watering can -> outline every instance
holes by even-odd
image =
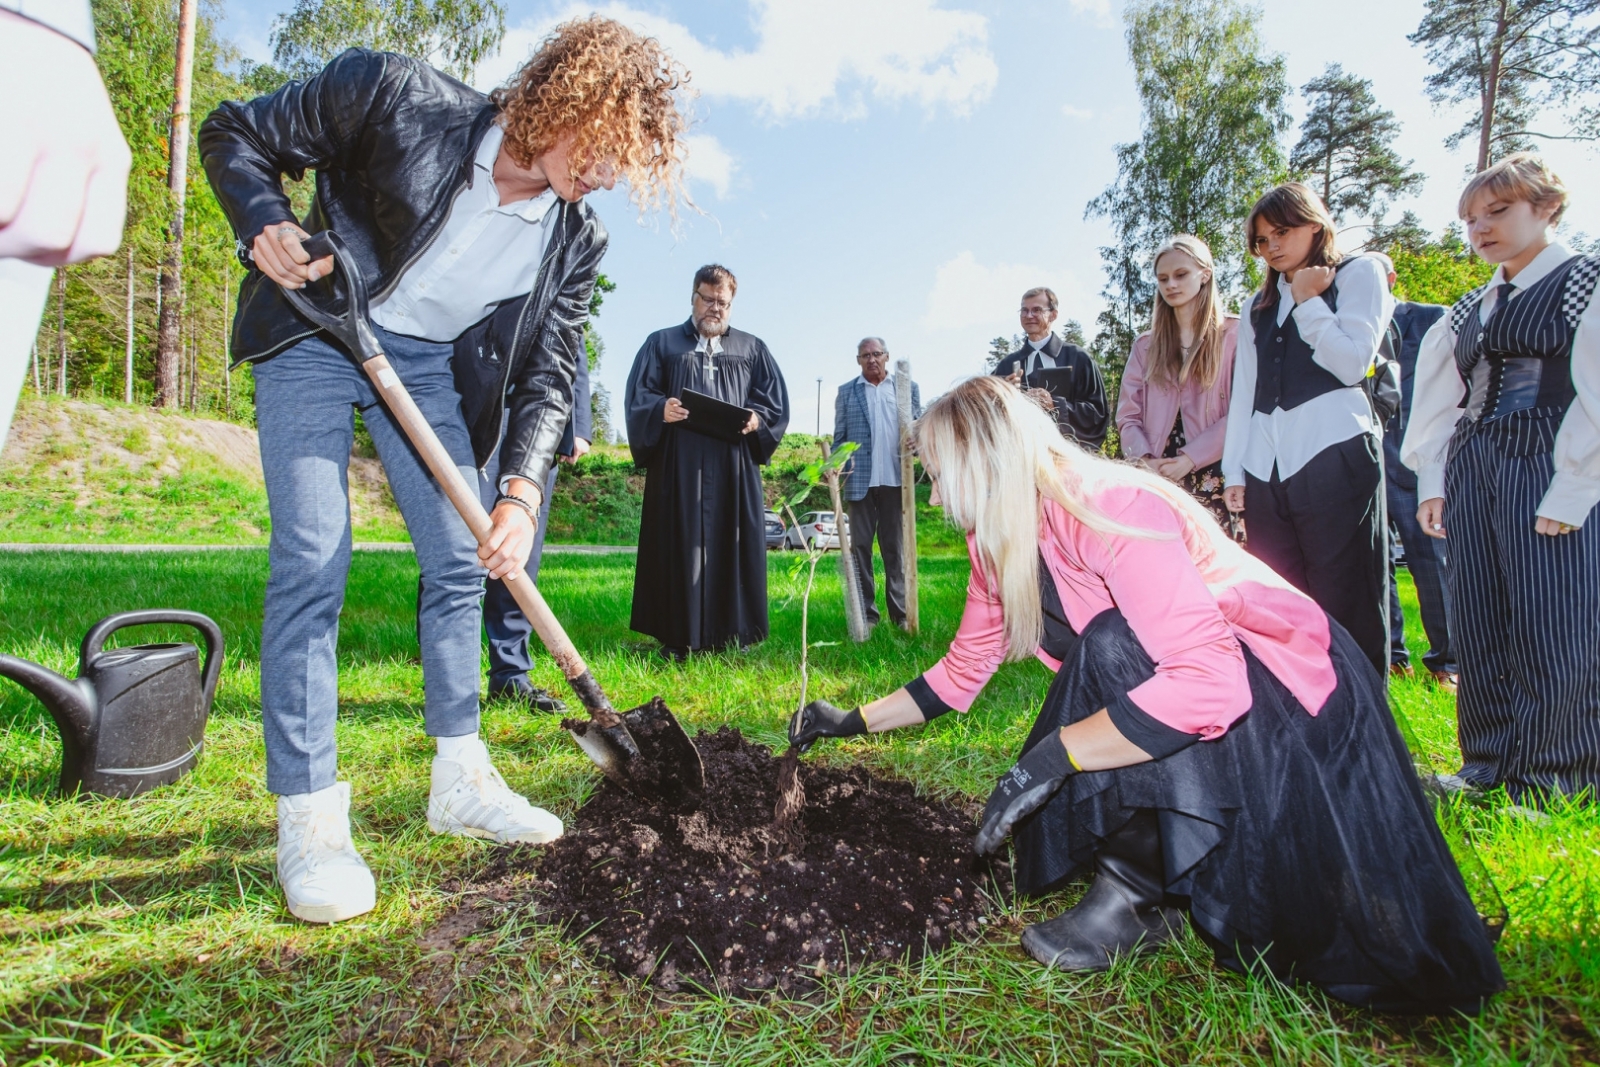
[[[27,688],[47,707],[64,741],[60,788],[65,795],[83,792],[127,799],[183,777],[199,760],[205,728],[222,662],[223,638],[218,624],[203,614],[177,610],[146,610],[115,614],[96,623],[83,638],[77,679],[70,680],[36,663],[0,654],[0,674]],[[205,637],[206,655],[202,668],[196,646],[188,643],[156,643],[104,650],[105,640],[122,627],[170,622],[194,627]]]

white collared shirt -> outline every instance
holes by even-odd
[[[899,413],[894,375],[890,375],[877,385],[867,382],[863,375],[857,378],[862,382],[872,436],[873,453],[868,487],[884,486],[900,487],[900,438]]]
[[[1557,433],[1553,450],[1554,474],[1535,515],[1580,527],[1600,500],[1600,299],[1594,299],[1579,320],[1572,346],[1570,372],[1576,395]],[[1402,461],[1417,472],[1419,501],[1445,496],[1445,468],[1450,438],[1463,412],[1459,406],[1466,392],[1455,359],[1456,335],[1451,328],[1451,315],[1445,314],[1433,325],[1422,342],[1415,371],[1412,410],[1401,449]],[[1572,257],[1573,251],[1554,241],[1510,280],[1514,290],[1511,300]],[[1497,287],[1505,281],[1503,267],[1497,267],[1486,287],[1479,311],[1480,324],[1487,322],[1498,303]]]
[[[503,141],[503,130],[496,124],[486,133],[474,160],[473,181],[456,195],[445,223],[421,256],[409,267],[386,297],[372,308],[372,320],[391,332],[438,342],[449,342],[489,314],[499,302],[530,292],[536,280],[558,198],[552,189],[534,198],[501,206],[491,172]]]
[[[1048,334],[1043,338],[1036,341],[1030,339],[1025,342],[1031,349],[1024,361],[1023,370],[1025,378],[1030,375],[1038,368],[1053,368],[1057,365],[1055,360],[1042,350],[1049,344],[1052,335]]]
[[[1289,280],[1279,276],[1275,323],[1281,327],[1292,314],[1301,337],[1313,350],[1312,359],[1347,387],[1331,390],[1291,409],[1277,408],[1268,414],[1254,410],[1257,369],[1256,340],[1248,304],[1240,319],[1222,466],[1226,486],[1244,485],[1246,473],[1267,482],[1276,468],[1281,480],[1291,477],[1323,450],[1364,433],[1376,434],[1371,406],[1361,382],[1371,367],[1395,307],[1384,270],[1370,257],[1356,257],[1338,273],[1337,313],[1319,296],[1295,306]]]

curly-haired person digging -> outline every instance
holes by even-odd
[[[254,366],[258,429],[272,525],[261,656],[261,685],[269,789],[278,796],[278,876],[294,916],[333,923],[374,907],[375,880],[349,838],[349,783],[336,781],[337,629],[352,549],[346,474],[356,409],[369,429],[416,548],[423,580],[419,617],[427,733],[438,740],[427,812],[430,829],[501,842],[546,842],[562,834],[562,823],[508,788],[478,737],[481,600],[486,576],[522,581],[548,472],[571,413],[575,366],[584,356],[582,329],[608,235],[583,197],[625,178],[639,210],[674,204],[681,193],[681,73],[656,42],[596,16],[559,26],[509,84],[488,97],[412,58],[361,50],[345,51],[316,76],[247,103],[224,103],[201,126],[200,145],[207,174],[253,269],[242,285],[232,339],[235,357]],[[339,232],[372,285],[374,323],[396,372],[469,481],[497,465],[500,499],[492,511],[493,533],[481,550],[348,352],[293,311],[279,287],[299,288],[331,274],[331,260],[309,261],[300,239],[323,228]],[[280,178],[316,170],[316,195],[303,227],[295,221]]]

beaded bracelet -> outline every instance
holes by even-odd
[[[528,501],[516,495],[501,493],[497,500],[497,504],[501,502],[509,502],[525,511],[531,520],[536,525],[538,521],[538,509]]]

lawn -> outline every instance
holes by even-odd
[[[1043,902],[1002,901],[988,937],[912,964],[872,966],[805,1001],[749,1001],[657,994],[613,978],[528,915],[510,915],[460,943],[437,925],[459,899],[457,886],[489,863],[492,845],[431,835],[423,823],[430,745],[420,730],[421,679],[414,634],[415,562],[409,555],[357,553],[341,633],[341,765],[354,790],[357,840],[380,880],[377,911],[333,928],[306,927],[289,918],[273,883],[273,806],[264,790],[256,666],[266,553],[0,555],[0,648],[70,672],[83,631],[99,616],[132,607],[185,606],[217,617],[231,642],[203,762],[189,778],[133,802],[65,801],[51,795],[60,752],[48,715],[18,687],[0,681],[0,938],[0,1064],[87,1062],[176,1063],[924,1064],[1083,1063],[1543,1064],[1593,1062],[1600,1056],[1600,815],[1576,806],[1531,819],[1500,798],[1460,811],[1512,914],[1499,950],[1511,987],[1479,1019],[1392,1019],[1341,1008],[1315,992],[1221,973],[1194,936],[1103,976],[1071,977],[1039,969],[1016,946],[1021,926],[1070,905],[1080,886]],[[772,557],[773,639],[754,651],[664,666],[627,627],[631,556],[549,558],[540,584],[620,707],[662,692],[692,731],[730,723],[775,746],[798,692],[799,600],[784,557]],[[947,716],[923,731],[833,745],[809,758],[864,762],[937,795],[975,804],[1011,761],[1048,679],[1037,663],[1006,666],[968,716]],[[966,578],[964,558],[929,558],[922,570],[923,636],[914,639],[882,626],[868,645],[829,644],[813,649],[813,693],[846,705],[887,692],[936,660],[955,628]],[[509,782],[541,804],[569,816],[596,785],[597,774],[550,719],[491,705],[483,730]],[[1417,681],[1397,687],[1397,697],[1434,766],[1454,769],[1453,710],[1449,701]],[[819,582],[812,640],[841,641],[844,627],[836,580]],[[537,682],[559,688],[547,660]]]

